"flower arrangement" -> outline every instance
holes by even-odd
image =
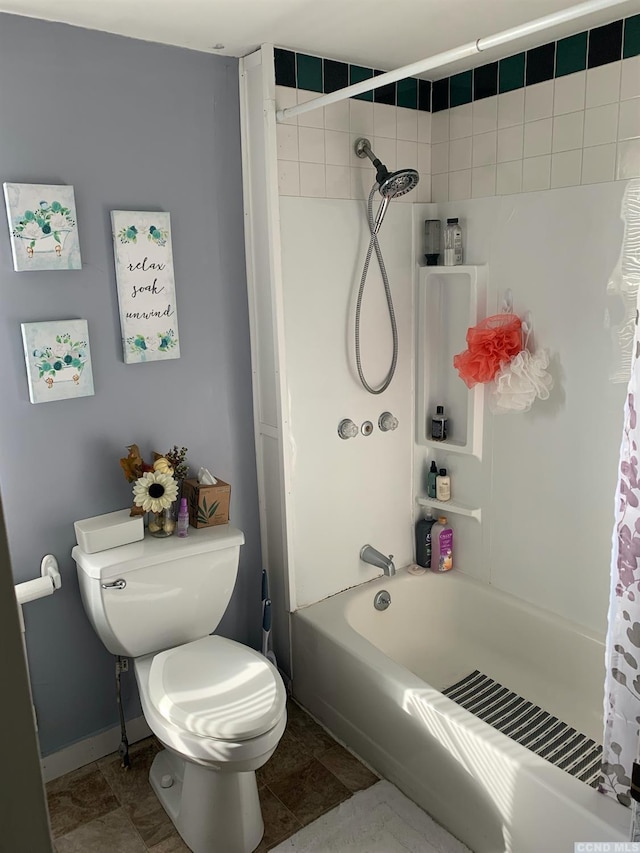
[[[15,237],[29,241],[29,249],[33,250],[37,240],[52,236],[57,245],[56,250],[59,254],[66,233],[72,231],[75,226],[75,222],[71,215],[71,209],[62,205],[59,201],[55,200],[51,202],[41,201],[35,210],[26,210],[13,229],[13,233]]]
[[[56,336],[54,345],[33,350],[33,357],[37,359],[36,364],[40,379],[46,376],[45,382],[50,389],[56,380],[63,378],[71,378],[77,385],[87,360],[87,342],[83,340],[79,341],[74,341],[69,333],[64,333]],[[72,370],[73,374],[64,374],[68,370]]]
[[[173,534],[175,527],[175,521],[167,511],[178,498],[180,482],[185,478],[188,472],[188,465],[186,460],[187,448],[175,446],[164,455],[154,452],[152,464],[146,463],[142,457],[137,444],[128,447],[128,456],[120,459],[120,464],[128,482],[133,483],[133,504],[131,515],[139,515],[150,511],[149,531],[156,536],[167,536]]]
[[[147,235],[147,239],[159,246],[166,245],[168,233],[167,229],[158,228],[155,224],[148,227]],[[118,238],[123,244],[130,243],[137,244],[138,237],[140,233],[137,227],[133,224],[126,227],[121,228],[118,234]]]
[[[129,352],[167,352],[172,348],[176,346],[178,341],[173,329],[169,329],[164,332],[157,332],[156,336],[150,335],[145,335],[140,333],[126,338],[126,342]]]

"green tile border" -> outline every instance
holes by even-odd
[[[437,98],[437,105],[433,103],[433,88],[431,82],[420,78],[411,77],[398,81],[395,87],[395,106],[405,108],[429,111],[450,108],[474,101],[473,69],[463,72],[437,81],[439,89],[447,89],[448,99]],[[276,84],[301,88],[320,93],[325,92],[325,83],[323,79],[323,63],[330,60],[281,48],[275,48],[276,60]],[[603,25],[588,31],[580,32],[547,44],[555,47],[555,65],[553,72],[553,79],[586,70],[590,63],[588,50],[590,35],[594,30],[602,31]],[[526,60],[531,50],[502,58],[497,63],[498,68],[497,93],[501,94],[523,88],[527,77]],[[640,55],[640,14],[622,19],[618,19],[603,26],[614,28],[617,24],[623,28],[622,58],[626,59]],[[374,69],[354,64],[340,63],[347,65],[349,85],[374,77]],[[374,92],[370,90],[354,97],[363,101],[374,102]],[[292,57],[295,62],[295,74],[292,66]]]

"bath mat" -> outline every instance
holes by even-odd
[[[603,748],[592,740],[544,710],[516,694],[477,670],[441,692],[445,695],[499,731],[592,787],[597,787]]]
[[[384,780],[363,791],[359,792],[343,803],[304,828],[293,836],[272,849],[271,853],[470,853],[467,847],[457,840],[436,823],[420,808],[407,798],[392,784]]]

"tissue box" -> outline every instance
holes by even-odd
[[[74,526],[77,543],[84,552],[90,554],[142,540],[144,536],[143,516],[130,516],[130,509],[126,509],[74,522]]]
[[[186,479],[183,483],[182,496],[187,499],[190,525],[196,528],[202,528],[217,525],[229,523],[230,485],[218,478],[216,485],[207,485],[199,483],[197,479]]]

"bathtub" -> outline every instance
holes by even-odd
[[[293,696],[338,738],[477,853],[574,853],[574,842],[628,840],[630,811],[519,745],[444,696],[440,691],[477,669],[596,740],[601,742],[604,669],[603,640],[581,628],[458,572],[413,576],[401,569],[395,577],[377,579],[295,612],[292,616]],[[383,588],[391,594],[391,605],[383,613],[373,608],[374,595]]]

